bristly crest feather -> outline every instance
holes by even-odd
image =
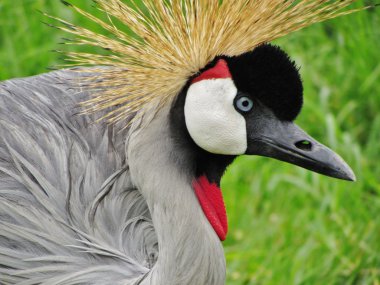
[[[93,90],[93,98],[83,104],[86,113],[106,109],[111,111],[104,118],[111,122],[123,121],[141,109],[145,103],[156,100],[161,104],[167,104],[179,93],[189,79],[216,57],[220,55],[235,56],[250,51],[259,45],[268,42],[315,23],[364,9],[344,9],[357,0],[301,0],[295,1],[277,0],[142,0],[138,5],[135,0],[125,2],[118,0],[96,0],[97,7],[106,14],[108,21],[104,21],[83,10],[68,3],[64,3],[99,25],[113,36],[106,36],[61,20],[61,29],[74,35],[78,38],[69,44],[88,45],[103,48],[109,52],[105,55],[77,52],[67,52],[68,58],[75,65],[92,66],[91,71],[97,74],[88,78],[87,87]],[[124,31],[114,25],[113,18],[128,28]]]

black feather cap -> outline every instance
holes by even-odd
[[[226,60],[236,86],[238,90],[258,100],[272,111],[280,120],[287,121],[293,121],[300,112],[303,104],[303,87],[301,78],[299,73],[299,69],[284,51],[277,46],[268,44],[264,44],[256,48],[252,51],[235,57],[220,57]]]

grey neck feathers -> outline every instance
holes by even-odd
[[[146,200],[151,214],[158,239],[159,247],[159,256],[156,264],[149,274],[138,284],[171,285],[177,284],[186,285],[201,285],[205,284],[212,285],[220,285],[225,284],[225,261],[223,248],[221,243],[202,211],[191,185],[193,177],[192,170],[192,157],[174,143],[171,137],[168,119],[168,108],[162,108],[157,112],[147,110],[146,114],[155,114],[150,117],[145,116],[134,123],[130,133],[127,151],[132,180]],[[153,106],[151,110],[157,110]]]

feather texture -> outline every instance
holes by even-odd
[[[125,155],[125,141],[128,130],[102,124],[93,124],[94,116],[78,116],[78,101],[88,98],[87,92],[78,92],[76,85],[81,76],[77,72],[60,71],[31,78],[6,81],[0,84],[0,268],[0,284],[17,284],[24,285],[43,284],[48,285],[61,284],[129,284],[149,271],[155,263],[158,255],[157,239],[146,203],[139,192],[132,185],[128,166]]]
[[[89,78],[89,84],[94,91],[101,89],[103,92],[93,92],[93,97],[85,102],[86,112],[92,112],[118,106],[102,117],[113,123],[132,116],[146,103],[156,99],[163,105],[172,100],[184,86],[188,80],[217,56],[236,56],[252,50],[259,45],[273,40],[318,22],[364,9],[345,9],[356,0],[301,0],[295,1],[273,0],[164,0],[144,0],[138,5],[135,1],[107,0],[96,0],[98,8],[104,12],[107,20],[100,19],[66,2],[65,3],[109,32],[110,36],[99,34],[85,28],[76,26],[61,19],[61,29],[75,35],[78,39],[68,43],[99,47],[110,51],[105,55],[76,52],[67,53],[68,57],[75,65],[112,66],[112,68],[99,70],[96,80]],[[118,28],[120,23],[126,29]]]

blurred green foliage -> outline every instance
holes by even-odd
[[[296,61],[301,68],[305,90],[305,104],[297,123],[320,141],[325,143],[342,155],[354,169],[359,180],[355,183],[344,182],[321,176],[287,164],[264,158],[252,157],[240,157],[228,170],[222,182],[229,218],[230,233],[225,245],[228,268],[228,284],[244,285],[257,284],[380,284],[380,98],[380,8],[362,12],[316,25],[277,41]],[[0,0],[0,80],[46,72],[49,67],[64,63],[59,54],[50,50],[63,48],[58,45],[67,35],[41,22],[52,22],[37,10],[66,19],[74,23],[97,29],[95,25],[84,19],[56,0]],[[72,2],[91,10],[92,1],[73,0]],[[358,7],[364,3],[359,1]]]

